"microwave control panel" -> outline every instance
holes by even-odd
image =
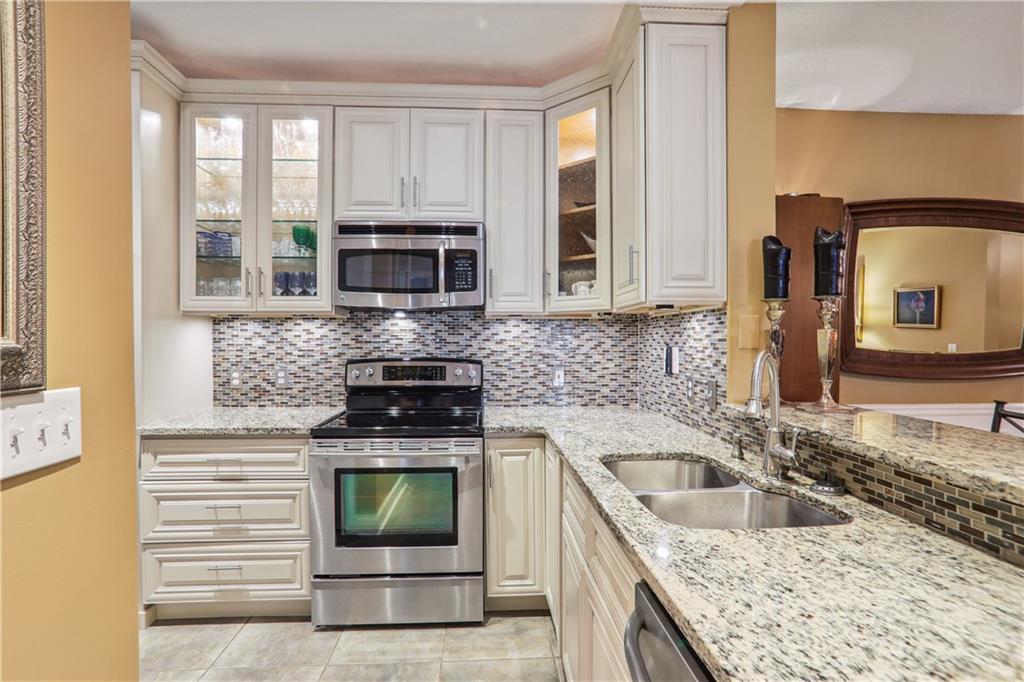
[[[453,249],[447,251],[445,260],[446,278],[446,292],[471,292],[478,289],[478,269],[477,265],[478,253],[473,250],[461,250]]]

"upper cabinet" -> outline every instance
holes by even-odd
[[[543,135],[544,117],[542,112],[488,111],[486,115],[486,240],[488,271],[486,309],[489,314],[539,314],[544,312],[543,281],[544,224],[543,213]]]
[[[609,132],[609,94],[606,88],[553,108],[546,111],[546,200],[545,219],[546,237],[545,286],[546,310],[550,312],[603,312],[611,309],[611,218]]]
[[[330,267],[329,250],[317,248],[330,241],[331,115],[330,107],[183,104],[182,115],[180,308],[187,312],[282,311],[322,311],[331,309],[328,283]]]
[[[335,186],[335,217],[339,219],[482,221],[484,205],[484,115],[483,111],[434,109],[358,108],[340,107],[336,109]]]
[[[726,245],[725,28],[720,26],[646,24],[613,75],[615,129],[613,135],[615,170],[613,177],[615,201],[615,310],[625,310],[659,306],[714,305],[726,301]]]

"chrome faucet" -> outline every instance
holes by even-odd
[[[768,367],[769,391],[769,422],[765,440],[763,463],[765,475],[780,480],[786,478],[789,468],[797,464],[795,451],[800,430],[792,429],[789,447],[785,445],[786,430],[780,426],[780,406],[779,369],[776,359],[767,351],[761,351],[756,358],[752,374],[750,396],[746,404],[745,415],[753,419],[764,418],[764,408],[761,388],[765,367]]]

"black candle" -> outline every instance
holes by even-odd
[[[814,281],[814,297],[842,296],[843,271],[842,252],[845,247],[845,240],[842,232],[830,232],[819,226],[815,229],[814,246],[815,274]]]
[[[763,299],[788,299],[789,295],[790,265],[791,249],[783,245],[777,237],[769,235],[764,237],[762,241],[764,289]]]

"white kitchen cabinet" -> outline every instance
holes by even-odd
[[[547,110],[545,122],[547,143],[545,168],[546,176],[545,228],[546,232],[545,308],[549,313],[605,312],[611,309],[611,208],[609,121],[609,91],[605,88]]]
[[[726,301],[726,248],[725,30],[724,26],[653,24],[643,26],[613,74],[613,139],[615,212],[612,232],[616,235],[614,271],[616,311],[667,306],[716,305]]]
[[[486,309],[491,314],[539,314],[544,312],[543,282],[544,224],[543,146],[543,112],[488,111],[486,115],[486,215],[488,275]]]
[[[528,595],[544,596],[545,592],[544,535],[544,441],[540,439],[489,439],[487,446],[488,489],[487,548],[487,596]]]
[[[339,219],[400,219],[408,216],[409,154],[409,131],[410,113],[408,109],[390,108],[340,108],[335,109],[335,216]]]
[[[586,581],[584,561],[582,551],[577,545],[567,525],[567,521],[562,519],[563,554],[561,581],[561,598],[560,621],[562,626],[560,641],[561,658],[566,679],[570,682],[584,682],[589,679],[582,667],[585,658],[589,657],[590,619],[589,610],[590,606],[586,594]]]
[[[484,112],[468,110],[413,109],[411,113],[411,137],[410,165],[412,180],[412,218],[423,220],[482,220],[484,211]]]
[[[613,167],[612,171],[613,213],[612,224],[613,242],[612,255],[613,293],[613,309],[618,310],[629,309],[645,302],[647,281],[646,258],[645,184],[644,97],[644,67],[643,34],[641,30],[627,52],[627,56],[613,74],[612,93],[612,147]]]
[[[483,221],[484,171],[484,115],[482,111],[462,110],[338,107],[335,114],[335,217],[339,219]]]
[[[545,592],[556,635],[556,642],[560,637],[560,606],[561,566],[561,465],[560,456],[551,443],[545,441],[545,474],[544,478],[545,494],[544,529]]]
[[[256,306],[253,284],[257,254],[257,105],[184,104],[181,109],[180,220],[180,306],[182,311],[201,312],[252,311]]]
[[[330,202],[332,120],[330,107],[185,104],[181,108],[181,210],[180,308],[185,312],[328,311],[331,307],[329,280]]]

